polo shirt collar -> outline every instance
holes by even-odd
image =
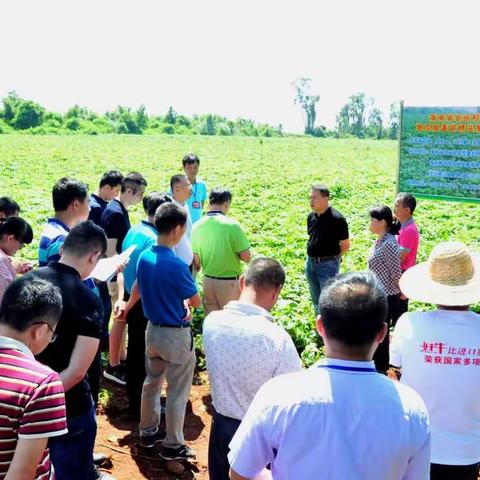
[[[7,255],[4,251],[0,249],[0,259],[4,259],[10,263],[12,263],[12,261],[11,257]]]
[[[323,358],[317,362],[311,367],[312,369],[319,368],[329,368],[336,370],[346,371],[354,373],[375,373],[376,371],[375,366],[373,361],[354,361],[332,358]]]
[[[213,210],[208,212],[205,214],[208,216],[220,215],[224,215],[225,217],[225,213],[219,210]]]
[[[23,343],[10,337],[0,336],[0,349],[11,349],[20,351],[30,358],[34,360],[34,356],[30,349]]]
[[[319,214],[315,212],[315,214],[317,217],[318,218],[323,217],[332,216],[332,207],[330,206],[321,214]]]
[[[244,303],[237,301],[230,301],[224,308],[231,311],[240,313],[244,315],[258,315],[262,316],[273,323],[273,318],[269,312],[263,308],[257,305],[253,304]]]
[[[49,218],[47,222],[47,223],[56,224],[60,226],[66,230],[68,233],[70,230],[70,228],[65,224],[61,221],[55,218]]]
[[[154,225],[150,222],[146,220],[141,220],[141,224],[147,227],[152,228],[156,233],[156,229]]]
[[[170,253],[174,256],[176,256],[174,251],[172,248],[161,245],[156,244],[155,246],[154,244],[153,250],[157,252],[162,252]]]
[[[56,270],[62,271],[76,276],[80,279],[80,273],[74,268],[63,263],[57,262],[58,261],[53,261],[48,264],[48,266]]]
[[[414,223],[414,222],[413,218],[411,218],[405,221],[406,222],[401,223],[401,227],[402,229],[409,225]]]

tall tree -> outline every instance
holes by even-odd
[[[392,103],[390,106],[389,130],[389,138],[394,140],[398,138],[398,133],[400,117],[400,110],[399,103]]]
[[[314,132],[316,116],[316,105],[320,98],[320,97],[311,93],[311,78],[300,77],[292,84],[296,90],[295,104],[300,104],[303,110],[305,127],[304,132],[307,134],[311,134]]]
[[[372,99],[367,99],[364,93],[357,93],[357,94],[350,96],[348,102],[342,108],[337,116],[337,129],[340,134],[351,134],[358,137],[364,137],[365,133],[365,119],[367,107],[372,103]]]
[[[383,115],[381,111],[377,108],[372,108],[370,111],[368,120],[369,126],[375,133],[377,139],[381,139],[383,134]]]

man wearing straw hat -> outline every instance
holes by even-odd
[[[480,460],[480,316],[469,309],[469,305],[480,301],[480,258],[475,254],[471,254],[465,245],[459,242],[445,242],[436,246],[431,253],[428,261],[415,266],[406,271],[400,281],[400,289],[410,299],[437,305],[437,310],[425,312],[410,312],[403,315],[396,324],[390,349],[390,363],[401,370],[401,381],[415,389],[423,398],[429,411],[432,441],[431,466],[431,480],[451,479],[458,480],[476,480],[479,472]]]

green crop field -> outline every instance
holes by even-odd
[[[10,195],[22,206],[22,215],[34,228],[35,242],[20,252],[22,257],[36,259],[37,242],[44,222],[51,213],[51,188],[60,177],[68,175],[87,182],[92,191],[96,189],[99,177],[107,169],[119,169],[125,173],[132,170],[140,171],[148,178],[148,190],[166,190],[170,176],[181,171],[181,158],[186,152],[195,151],[201,159],[200,175],[210,187],[222,185],[231,188],[234,197],[230,214],[242,223],[251,241],[254,254],[273,256],[281,261],[287,270],[287,282],[274,315],[288,328],[307,365],[319,355],[307,285],[303,274],[306,238],[306,216],[309,211],[309,187],[314,180],[326,183],[332,191],[332,204],[345,215],[349,223],[352,246],[342,265],[342,271],[365,269],[368,252],[374,239],[368,228],[368,209],[375,204],[385,203],[392,206],[396,191],[398,145],[392,141],[319,139],[302,137],[270,138],[145,135],[141,136],[50,136],[0,135],[0,195]],[[425,259],[435,243],[449,239],[458,239],[476,248],[480,236],[479,205],[420,200],[416,217],[422,236],[419,259]],[[132,215],[132,221],[140,220],[142,213],[138,206]]]

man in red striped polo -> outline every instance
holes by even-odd
[[[7,288],[0,306],[0,479],[15,480],[51,480],[55,478],[47,447],[48,438],[62,435],[67,432],[64,391],[58,373],[35,360],[34,356],[42,351],[56,336],[54,332],[62,310],[62,301],[60,290],[45,280],[24,277],[15,281]]]

